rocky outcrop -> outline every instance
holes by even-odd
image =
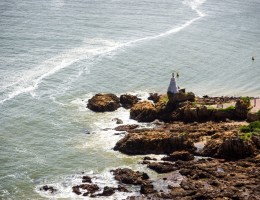
[[[247,114],[247,121],[249,122],[260,121],[260,110],[258,113],[254,113],[250,112]]]
[[[167,162],[150,162],[152,163],[148,163],[147,167],[157,172],[158,173],[166,173],[171,172],[177,170],[177,168],[174,164]]]
[[[127,109],[131,108],[133,105],[137,103],[140,99],[136,96],[128,94],[124,94],[120,96],[120,102],[122,106],[123,107]]]
[[[146,173],[137,171],[134,171],[128,168],[119,168],[115,170],[111,170],[116,180],[120,183],[126,184],[139,185],[146,184],[149,178],[149,177]]]
[[[159,102],[160,96],[158,93],[150,93],[148,99],[149,100],[153,101],[155,103]]]
[[[73,185],[72,190],[75,194],[79,195],[83,193],[83,196],[87,196],[92,194],[99,190],[99,187],[95,184],[82,184],[80,185],[74,186]]]
[[[251,141],[244,141],[243,139],[239,138],[228,138],[223,140],[219,139],[213,139],[207,142],[207,143],[201,152],[203,156],[207,156],[220,158],[233,159],[239,159],[248,157],[254,155],[255,149],[255,147]]]
[[[194,93],[190,92],[186,93],[181,92],[174,94],[168,93],[168,97],[170,102],[173,104],[177,104],[181,102],[188,101],[194,102],[195,101],[195,97]]]
[[[236,118],[239,119],[243,120],[247,119],[247,115],[250,109],[250,100],[248,99],[249,100],[245,99],[241,99],[237,100],[235,107],[236,114]]]
[[[139,125],[135,124],[132,124],[128,125],[124,125],[118,126],[114,129],[117,131],[127,131],[127,132],[131,130],[133,130],[139,127]]]
[[[172,151],[186,150],[190,151],[194,151],[194,145],[187,137],[169,132],[166,132],[154,131],[145,130],[141,132],[135,132],[127,134],[126,136],[116,143],[114,150],[118,150],[123,153],[132,155],[143,154],[164,154],[164,153],[168,154],[174,152]]]
[[[157,117],[157,112],[155,107],[153,103],[146,101],[142,102],[139,102],[137,103],[131,108],[130,113],[130,118],[136,120],[140,122],[150,122],[154,121]]]
[[[92,97],[92,98],[88,100],[87,108],[88,108],[93,111],[98,112],[114,111],[118,109],[120,106],[120,101],[118,97],[116,95],[112,94],[96,94],[96,95]]]
[[[189,153],[191,152],[185,151],[176,151],[178,152],[174,152],[172,153],[168,156],[162,158],[162,160],[167,161],[178,161],[176,160],[189,161],[194,159],[194,158],[193,154]]]

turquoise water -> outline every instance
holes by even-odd
[[[123,136],[116,136],[112,130],[101,130],[117,126],[111,119],[118,117],[123,119],[124,123],[136,123],[128,119],[128,111],[121,109],[113,113],[97,114],[85,109],[88,98],[98,92],[112,92],[118,94],[129,92],[144,97],[150,92],[164,93],[167,89],[172,70],[181,73],[178,82],[180,86],[199,95],[225,95],[260,96],[259,76],[260,72],[260,13],[260,4],[258,0],[242,1],[193,0],[180,1],[175,0],[151,1],[138,0],[126,1],[120,0],[102,1],[67,1],[63,0],[41,1],[1,0],[0,5],[0,107],[1,111],[0,142],[0,199],[35,199],[58,198],[66,199],[77,198],[71,191],[71,186],[76,184],[82,172],[98,175],[107,184],[114,184],[109,173],[109,169],[124,166],[145,170],[141,165],[136,164],[141,157],[128,157],[112,150],[114,143]],[[44,184],[52,184],[59,188],[59,193],[51,196],[38,190]],[[253,55],[256,61],[250,60]],[[87,130],[94,134],[86,134]],[[120,199],[123,197],[111,197]]]

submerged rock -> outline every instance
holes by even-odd
[[[118,97],[116,95],[112,94],[96,94],[96,95],[92,97],[92,98],[88,100],[87,108],[88,108],[93,111],[98,112],[114,111],[120,107],[120,101]]]
[[[52,186],[44,185],[46,186],[43,186],[39,189],[41,190],[48,191],[53,194],[54,193],[58,191],[57,189]]]
[[[116,143],[114,150],[118,150],[121,152],[132,155],[143,154],[162,154],[167,153],[165,154],[171,153],[175,151],[183,150],[194,151],[195,148],[193,143],[186,137],[182,135],[178,135],[170,132],[144,130],[143,132],[130,133]]]

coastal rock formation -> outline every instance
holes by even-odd
[[[247,114],[247,121],[249,122],[260,121],[260,110],[258,113],[254,113],[250,112]]]
[[[111,171],[115,177],[116,180],[120,182],[119,183],[127,184],[138,185],[147,184],[148,182],[149,177],[146,173],[137,171],[134,171],[128,168],[119,168],[115,170],[111,170]]]
[[[118,150],[123,153],[132,155],[143,154],[164,154],[164,153],[168,154],[174,152],[172,151],[186,150],[190,151],[194,151],[195,148],[193,143],[186,137],[182,135],[178,135],[170,132],[156,131],[142,130],[144,131],[136,132],[132,132],[126,135],[126,136],[116,143],[114,150]]]
[[[131,108],[131,107],[139,101],[139,98],[136,96],[128,94],[123,94],[125,95],[121,95],[120,98],[120,102],[122,106],[123,107],[127,109]]]
[[[160,97],[161,96],[157,93],[150,93],[148,99],[149,100],[154,101],[152,102],[157,103],[159,101]]]
[[[99,187],[95,184],[82,184],[80,185],[74,186],[73,185],[72,190],[75,194],[79,195],[83,193],[83,196],[88,196],[90,193],[90,195],[94,193],[99,190]]]
[[[201,153],[203,156],[207,156],[220,158],[233,159],[239,159],[248,157],[253,155],[255,151],[255,147],[251,141],[244,141],[243,139],[239,138],[231,138],[233,137],[222,140],[220,139],[213,139],[209,140],[203,149]]]
[[[173,163],[165,162],[150,162],[152,163],[148,163],[147,167],[157,172],[158,173],[166,173],[174,171],[178,169]]]
[[[139,125],[135,124],[132,124],[128,125],[124,125],[118,126],[114,129],[117,131],[127,131],[127,132],[131,130],[133,130],[139,127]]]
[[[180,92],[179,93],[173,94],[168,93],[168,97],[170,102],[173,104],[177,104],[181,102],[188,101],[194,102],[195,101],[195,97],[194,93],[190,92],[186,93]]]
[[[114,111],[120,107],[120,101],[118,97],[116,95],[112,94],[96,94],[96,95],[92,97],[92,98],[88,100],[87,108],[88,108],[93,111],[98,112]]]
[[[190,152],[186,151],[176,151],[178,152],[174,152],[172,153],[168,156],[162,158],[162,160],[167,161],[175,161],[180,160],[185,161],[189,161],[194,159],[194,157]]]
[[[157,112],[155,107],[153,103],[146,101],[142,102],[139,102],[137,103],[131,108],[130,113],[130,118],[136,120],[140,122],[150,122],[154,121],[157,117]]]

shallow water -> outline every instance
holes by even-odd
[[[71,193],[70,186],[77,182],[81,172],[97,174],[101,174],[104,181],[111,182],[109,170],[117,167],[128,166],[134,169],[147,170],[141,165],[137,164],[141,157],[128,157],[112,150],[115,143],[121,136],[114,135],[112,130],[105,131],[101,129],[116,127],[112,119],[116,117],[123,119],[124,123],[136,123],[129,119],[128,111],[121,109],[112,113],[93,113],[85,108],[88,98],[98,92],[110,92],[118,94],[132,92],[144,98],[150,92],[165,93],[172,71],[180,72],[179,85],[199,95],[225,95],[260,96],[260,86],[259,82],[260,68],[259,64],[260,36],[259,14],[260,4],[257,0],[243,1],[190,0],[183,1],[171,0],[155,1],[126,1],[120,0],[76,1],[70,2],[63,0],[41,1],[1,0],[0,5],[0,71],[0,107],[1,111],[0,142],[0,199],[40,199],[51,198],[37,189],[44,184],[53,184],[58,186],[62,191],[53,198],[77,198]],[[148,171],[153,177],[157,175]],[[87,130],[94,134],[86,134]],[[250,60],[255,55],[255,61]]]

